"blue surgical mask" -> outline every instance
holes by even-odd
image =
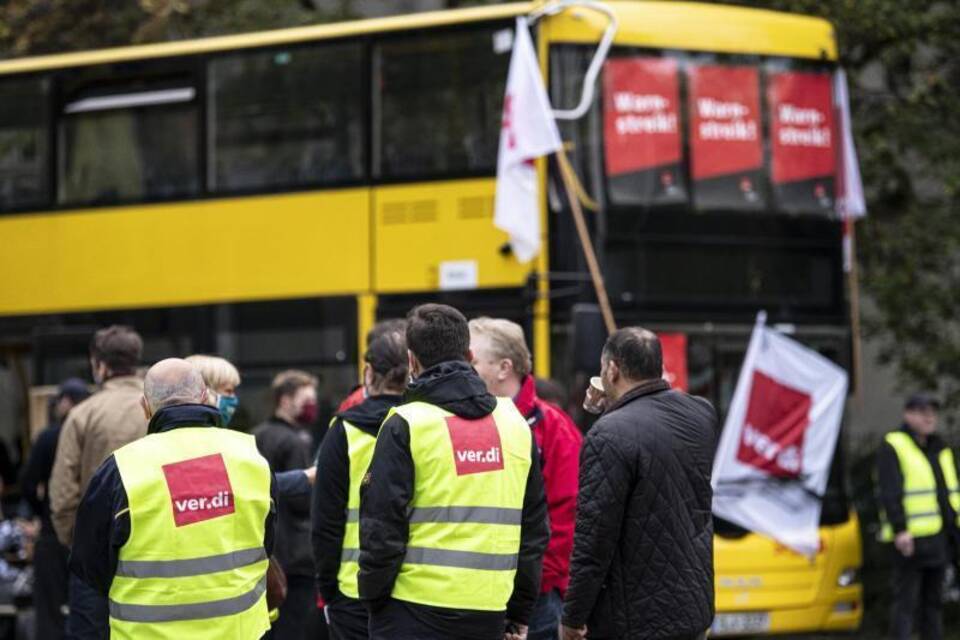
[[[221,415],[222,425],[225,427],[229,425],[236,410],[239,402],[237,396],[230,396],[219,394],[217,407]]]

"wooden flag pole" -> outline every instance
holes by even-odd
[[[856,252],[855,222],[849,216],[844,222],[847,226],[846,232],[848,237],[849,255],[848,284],[849,288],[852,341],[852,368],[856,385],[854,396],[858,407],[862,407],[862,390],[863,386],[862,369],[860,306],[858,262]]]
[[[556,153],[565,190],[570,206],[582,249],[585,257],[602,315],[608,334],[612,334],[617,328],[605,285],[586,224],[580,201],[576,194],[575,180],[572,167],[569,162],[565,150],[561,147]]]

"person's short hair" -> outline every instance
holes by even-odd
[[[237,387],[242,380],[236,367],[226,359],[216,356],[201,354],[187,356],[186,360],[195,366],[202,376],[208,389],[216,391],[224,387]]]
[[[154,376],[148,373],[144,380],[144,389],[143,393],[150,408],[155,412],[166,407],[187,404],[199,403],[203,396],[205,385],[201,374],[194,366],[184,370],[179,377],[161,376]]]
[[[410,311],[407,317],[406,339],[408,347],[423,367],[428,368],[445,361],[466,361],[469,350],[470,338],[467,320],[460,311],[448,305],[430,303],[417,306]]]
[[[522,379],[530,373],[532,369],[531,355],[527,345],[522,327],[518,324],[507,319],[483,317],[473,319],[469,321],[470,332],[487,337],[493,357],[499,359],[506,359],[511,362],[515,373]]]
[[[142,357],[143,342],[139,334],[131,327],[123,325],[113,325],[96,331],[90,343],[90,354],[93,359],[106,365],[114,375],[130,375],[134,373]]]
[[[288,396],[295,394],[300,388],[307,386],[318,387],[318,379],[314,376],[302,370],[286,370],[277,374],[274,378],[271,384],[271,389],[275,408],[279,407],[282,398]]]
[[[621,371],[628,379],[639,381],[661,378],[663,369],[662,351],[660,341],[656,334],[646,329],[639,327],[627,327],[616,331],[608,337],[603,349],[603,358],[616,362]]]
[[[404,334],[400,331],[392,331],[390,332],[382,333],[370,342],[364,356],[364,361],[369,364],[373,371],[375,384],[381,384],[394,389],[401,388],[405,385],[408,374],[408,362],[406,340]]]
[[[402,318],[390,318],[378,322],[366,333],[366,345],[370,345],[379,337],[385,334],[392,333],[397,333],[404,334],[407,326],[407,321]]]

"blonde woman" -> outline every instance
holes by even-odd
[[[198,369],[208,389],[208,401],[220,411],[222,427],[227,427],[231,421],[238,405],[236,390],[241,381],[239,373],[235,366],[226,359],[208,355],[192,355],[185,359]]]
[[[219,410],[224,428],[230,423],[239,403],[235,392],[241,381],[240,374],[235,366],[226,359],[215,356],[198,354],[185,358],[198,369],[208,389],[208,402]],[[308,468],[276,473],[277,492],[280,497],[291,497],[308,494],[315,478],[316,466]]]

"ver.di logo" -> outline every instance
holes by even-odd
[[[801,476],[804,438],[806,430],[810,422],[809,415],[812,404],[811,395],[786,385],[756,370],[753,376],[746,415],[737,456],[738,461],[780,478],[795,478]]]
[[[476,420],[469,420],[450,415],[446,420],[453,448],[454,459],[457,475],[463,475],[500,470],[504,469],[500,435],[492,414]]]
[[[171,498],[171,505],[176,526],[179,527],[231,514],[235,511],[234,496],[223,458],[220,453],[164,465],[162,468]]]

